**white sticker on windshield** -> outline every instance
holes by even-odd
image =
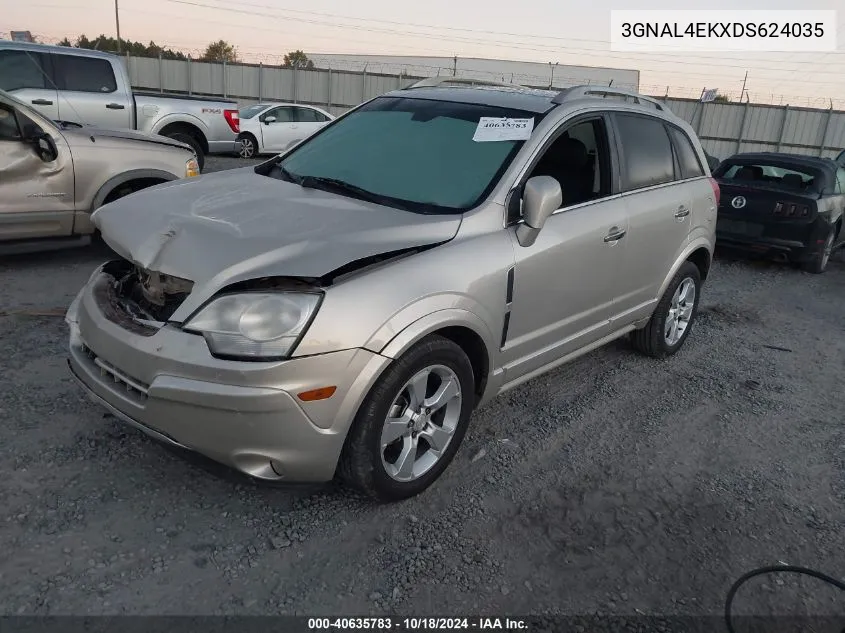
[[[505,141],[519,141],[529,139],[533,131],[534,123],[534,118],[519,119],[515,118],[481,117],[473,137],[473,141],[480,142]]]

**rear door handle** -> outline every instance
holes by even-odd
[[[675,218],[682,218],[688,216],[690,212],[684,205],[681,205],[678,209],[674,215]]]
[[[615,242],[625,237],[627,231],[618,229],[617,227],[613,227],[610,231],[604,238],[605,243]]]
[[[125,106],[121,104],[115,103],[111,103],[106,105],[106,108],[118,110],[125,109]]]
[[[37,105],[53,105],[53,101],[52,100],[40,99],[36,99],[32,101],[32,104]]]

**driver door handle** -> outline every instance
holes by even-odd
[[[621,230],[617,227],[614,227],[610,229],[610,231],[604,238],[605,243],[615,242],[625,237],[626,234],[626,230]]]
[[[33,101],[32,99],[32,104],[37,105],[53,105],[53,101],[52,100],[40,99],[34,99]]]
[[[115,103],[110,103],[105,106],[108,109],[125,109],[125,106],[121,104]]]
[[[690,212],[684,205],[680,205],[678,209],[674,215],[675,218],[682,218],[688,216]]]

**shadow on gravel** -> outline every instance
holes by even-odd
[[[743,264],[758,269],[769,269],[775,271],[788,271],[803,272],[799,265],[779,260],[773,256],[724,246],[717,244],[714,255],[714,260],[726,264]],[[829,268],[840,268],[839,264],[845,263],[845,248],[839,248],[831,254]]]
[[[28,253],[0,255],[0,269],[7,268],[18,268],[25,267],[29,269],[50,268],[57,266],[70,266],[91,260],[106,260],[116,256],[114,252],[104,243],[99,241],[88,245],[76,247],[68,247],[52,250]]]

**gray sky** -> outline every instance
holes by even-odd
[[[577,5],[556,0],[525,0],[496,7],[488,0],[428,0],[424,2],[312,0],[302,4],[288,0],[119,0],[122,37],[165,45],[199,54],[209,41],[222,38],[235,44],[244,60],[274,63],[286,52],[300,48],[309,54],[334,53],[472,56],[640,69],[643,89],[670,88],[670,94],[696,97],[704,85],[739,95],[746,69],[749,73],[747,88],[754,99],[795,104],[826,108],[831,97],[836,107],[845,108],[845,5],[839,0],[805,0],[800,9],[842,9],[838,16],[838,51],[834,53],[767,53],[631,54],[610,51],[610,9],[739,9],[736,1],[714,0],[701,4],[682,0],[639,3],[626,0],[595,0]],[[115,33],[114,0],[35,0],[25,3],[5,3],[2,29],[33,31],[44,41]],[[784,0],[742,0],[741,9],[796,9],[795,3]]]

